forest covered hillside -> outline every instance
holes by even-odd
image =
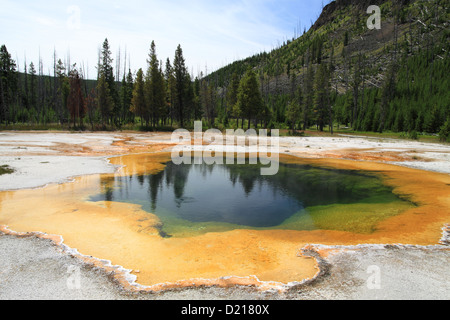
[[[258,76],[262,93],[266,104],[272,113],[271,121],[276,124],[285,123],[292,127],[305,129],[316,124],[323,129],[330,121],[336,125],[349,126],[359,131],[381,131],[408,132],[413,135],[417,132],[438,133],[450,115],[449,73],[450,69],[448,52],[450,48],[449,34],[450,10],[448,1],[431,0],[403,1],[384,0],[372,1],[337,0],[324,7],[322,14],[309,31],[298,37],[287,41],[269,53],[264,52],[231,64],[211,74],[208,78],[216,84],[223,96],[227,97],[233,73],[241,77],[250,66]],[[366,11],[373,4],[378,5],[381,11],[381,29],[369,29],[367,23],[373,14]],[[320,105],[318,93],[324,83],[326,91],[326,101]],[[326,70],[325,81],[318,79],[318,74]]]

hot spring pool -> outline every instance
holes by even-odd
[[[169,161],[164,163],[164,170],[147,174],[104,176],[101,180],[101,193],[91,196],[89,200],[94,202],[103,201],[125,202],[141,205],[144,210],[157,216],[161,220],[160,235],[164,237],[197,235],[209,232],[219,232],[236,229],[271,229],[312,230],[321,229],[349,231],[359,233],[368,233],[376,231],[376,223],[410,208],[413,204],[393,193],[393,189],[384,184],[381,176],[367,171],[343,170],[304,164],[280,163],[279,174],[272,176],[261,176],[260,165],[225,165],[188,164],[176,165]]]

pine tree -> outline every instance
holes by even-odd
[[[349,31],[347,30],[344,35],[344,47],[346,47],[348,45],[349,41]]]
[[[390,104],[395,95],[396,81],[396,75],[398,67],[397,62],[392,62],[392,63],[386,76],[385,81],[383,85],[382,92],[382,100],[380,106],[380,118],[379,125],[377,131],[379,132],[383,132],[385,128],[385,124],[388,110]],[[398,120],[400,115],[397,111],[397,118]],[[401,129],[399,126],[397,120],[397,129]]]
[[[207,81],[203,79],[200,85],[200,97],[201,103],[203,107],[204,112],[209,122],[210,127],[214,127],[214,122],[216,115],[217,110],[216,109],[216,101],[217,97],[216,95],[216,91],[212,84]]]
[[[286,115],[287,119],[290,124],[291,130],[295,131],[297,125],[301,118],[303,105],[303,95],[301,86],[298,86],[293,98],[290,102],[288,106],[286,111]]]
[[[102,97],[101,101],[108,104],[104,106],[99,106],[100,112],[107,112],[107,114],[102,114],[103,123],[105,124],[105,120],[111,120],[117,124],[116,119],[111,119],[119,113],[117,107],[119,104],[118,99],[118,95],[116,87],[113,69],[112,65],[113,61],[111,57],[111,53],[109,44],[108,39],[105,39],[102,47],[101,58],[101,63],[99,63],[98,69],[99,77],[98,82],[100,86],[100,80],[102,77],[107,86],[107,90],[105,90],[106,87],[102,84],[103,88],[98,88],[102,90],[102,94],[108,94],[110,97]]]
[[[314,81],[315,73],[314,68],[311,63],[308,63],[307,71],[305,80],[304,85],[304,90],[305,102],[303,106],[303,130],[306,130],[310,126],[312,109],[313,109],[314,99]]]
[[[30,81],[30,96],[31,94],[30,103],[30,108],[35,109],[36,109],[37,99],[37,91],[36,87],[37,83],[36,70],[34,66],[33,62],[31,62],[29,67]]]
[[[57,87],[55,101],[56,111],[59,118],[61,125],[64,121],[67,102],[67,98],[69,94],[70,88],[69,80],[66,74],[66,69],[60,58],[55,66],[56,70],[55,72],[56,76]]]
[[[198,77],[196,77],[194,81],[193,88],[194,96],[193,107],[194,105],[193,116],[194,120],[198,120],[202,119],[203,113],[201,99],[201,90],[200,81]]]
[[[103,43],[101,55],[102,55],[102,62],[100,66],[99,64],[99,73],[103,75],[110,88],[111,91],[115,84],[115,80],[113,72],[113,68],[112,66],[113,60],[111,57],[112,52],[110,50],[108,39],[105,39],[104,43]]]
[[[361,53],[359,53],[358,56],[358,61],[354,68],[353,79],[352,77],[351,86],[353,91],[353,95],[354,103],[353,101],[352,122],[352,126],[356,131],[356,123],[358,116],[358,112],[360,111],[359,107],[359,103],[360,87],[363,81],[362,76],[362,61],[363,57]]]
[[[75,64],[69,74],[69,79],[70,89],[69,94],[67,100],[67,106],[70,115],[73,122],[73,126],[76,127],[77,119],[79,122],[79,127],[82,128],[82,120],[85,114],[85,101],[82,92],[82,80],[79,72],[76,68],[76,64]]]
[[[229,84],[227,92],[227,103],[228,109],[233,115],[236,119],[237,120],[239,119],[239,115],[234,114],[235,106],[237,102],[237,96],[240,82],[238,74],[234,72],[231,78],[230,84]]]
[[[95,88],[93,88],[87,95],[85,99],[85,105],[87,113],[89,124],[90,122],[92,131],[94,131],[94,123],[96,120],[97,109],[98,105],[96,102],[96,97]]]
[[[175,108],[176,94],[176,81],[173,69],[169,58],[168,57],[166,61],[165,72],[166,95],[166,98],[167,112],[171,122],[171,126],[173,125],[173,121],[175,116],[175,111],[174,106]]]
[[[186,70],[185,86],[186,90],[185,91],[185,120],[190,122],[193,117],[194,111],[194,99],[195,99],[193,82],[189,73]]]
[[[148,115],[151,119],[154,128],[161,118],[165,115],[166,100],[164,77],[160,68],[159,61],[156,54],[156,48],[155,43],[156,42],[152,41],[149,55],[147,75],[145,81],[145,89],[146,103],[148,110]]]
[[[316,74],[314,88],[314,110],[316,121],[320,131],[323,131],[325,125],[328,118],[329,104],[329,72],[326,64],[322,62],[319,66]]]
[[[445,142],[450,142],[450,115],[447,119],[447,120],[443,126],[442,126],[440,131],[439,133],[440,141]]]
[[[109,121],[114,107],[114,102],[111,96],[110,90],[104,74],[100,74],[100,77],[98,81],[97,90],[97,101],[98,109],[100,112],[103,126],[105,127]]]
[[[137,116],[141,118],[141,125],[143,125],[144,115],[146,106],[144,88],[144,77],[143,70],[139,69],[137,73],[136,78],[134,85],[133,93],[131,103],[131,112],[132,112]]]
[[[134,83],[133,75],[131,71],[131,69],[129,69],[128,73],[125,77],[125,74],[122,81],[121,93],[122,111],[121,117],[123,122],[127,122],[128,123],[133,121],[132,116],[132,114],[130,110],[131,106],[131,102],[133,93]]]
[[[12,105],[14,101],[15,92],[17,91],[18,80],[16,70],[16,65],[15,61],[11,59],[11,56],[8,51],[4,44],[0,49],[0,123],[5,120],[7,124],[13,107]]]
[[[175,116],[178,121],[180,126],[183,127],[186,119],[186,115],[187,99],[186,100],[188,72],[185,64],[185,60],[183,56],[181,45],[178,45],[175,54],[173,65],[175,80],[175,97],[174,106]]]
[[[239,111],[248,121],[248,127],[250,130],[251,120],[257,121],[259,116],[263,109],[263,100],[260,91],[260,89],[256,73],[250,68],[249,68],[244,76],[241,81],[239,86],[236,107]]]

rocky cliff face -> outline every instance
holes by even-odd
[[[313,30],[316,30],[322,26],[327,24],[333,21],[334,17],[334,13],[338,10],[343,9],[349,10],[356,9],[362,13],[366,13],[367,8],[372,5],[378,5],[378,7],[389,0],[335,0],[324,7],[322,12],[320,16],[313,26]],[[404,5],[408,4],[411,0],[395,0],[391,1],[399,5]]]
[[[241,76],[249,66],[259,74],[263,95],[276,117],[277,122],[286,121],[283,116],[288,101],[294,96],[297,89],[305,90],[305,79],[309,68],[316,70],[323,63],[332,67],[330,85],[337,99],[333,102],[337,115],[340,111],[343,115],[339,121],[347,124],[348,114],[352,115],[354,124],[360,118],[360,124],[355,126],[363,131],[382,130],[383,127],[396,132],[404,130],[412,130],[435,133],[449,115],[448,102],[448,91],[445,79],[448,67],[450,9],[447,1],[441,0],[336,0],[327,5],[311,29],[298,38],[290,40],[268,53],[264,52],[226,66],[211,75],[224,94],[226,90],[230,76],[235,73]],[[381,8],[381,29],[368,29],[367,22],[372,13],[366,11],[372,4]]]

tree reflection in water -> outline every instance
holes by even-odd
[[[143,209],[162,217],[169,216],[192,222],[218,222],[258,228],[278,226],[294,214],[307,207],[343,203],[361,202],[373,195],[392,197],[392,190],[383,184],[379,178],[369,174],[356,171],[341,170],[315,167],[310,165],[290,164],[281,163],[279,173],[273,176],[261,176],[259,165],[178,165],[168,162],[164,170],[155,174],[123,177],[119,176],[104,178],[101,183],[101,194],[92,197],[91,201],[112,201],[142,204]]]

